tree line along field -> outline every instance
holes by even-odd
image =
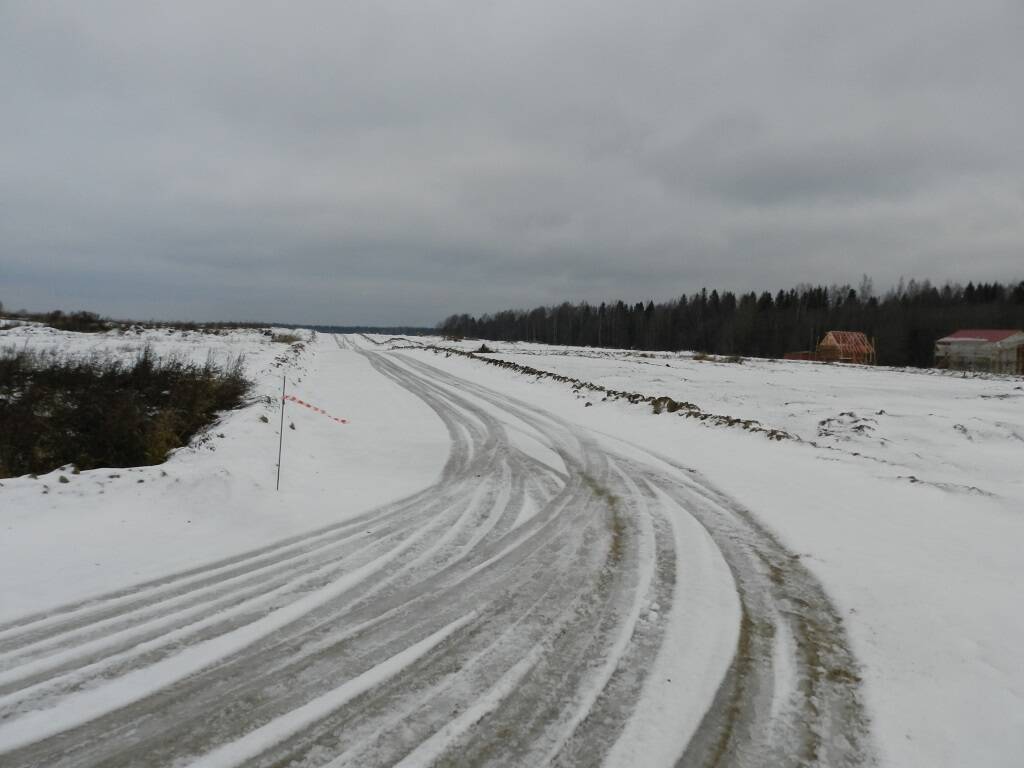
[[[438,326],[444,335],[567,345],[667,351],[690,350],[715,354],[778,358],[791,351],[813,349],[823,334],[830,330],[862,331],[875,340],[879,364],[898,366],[932,367],[936,340],[959,328],[1024,328],[1024,279],[1017,284],[981,283],[933,285],[928,281],[902,283],[880,297],[874,295],[870,279],[865,278],[859,286],[799,286],[786,291],[739,294],[705,290],[664,303],[568,303],[529,310],[508,310],[476,317],[464,314],[450,316]]]

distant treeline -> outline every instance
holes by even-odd
[[[59,310],[43,313],[31,313],[24,310],[20,310],[12,316],[19,320],[43,324],[61,330],[89,333],[96,333],[108,330],[114,326],[113,322],[94,313],[85,311],[81,311],[66,313]],[[3,306],[0,302],[0,317],[11,317],[3,312]]]
[[[305,326],[297,325],[288,325],[284,327],[304,328],[308,327],[323,333],[340,333],[344,334],[355,333],[369,333],[385,335],[398,335],[402,336],[413,335],[429,335],[437,332],[432,328],[409,326],[382,327],[378,326],[354,326],[320,325]]]
[[[59,310],[44,312],[31,312],[25,309],[8,312],[4,312],[4,305],[0,301],[0,317],[15,321],[39,323],[59,330],[79,332],[100,332],[137,325],[153,328],[168,328],[185,331],[220,330],[275,327],[298,329],[310,328],[319,332],[330,333],[372,333],[386,335],[429,335],[436,332],[434,328],[411,326],[363,326],[317,325],[290,323],[254,321],[217,321],[211,322],[150,320],[146,321],[119,320],[101,316],[89,311],[66,312]]]
[[[208,322],[151,320],[137,321],[105,317],[91,311],[77,311],[67,312],[60,310],[44,312],[32,312],[22,308],[12,312],[4,312],[4,304],[0,301],[0,317],[17,323],[26,322],[41,324],[58,330],[87,333],[97,333],[136,326],[151,328],[165,328],[185,331],[224,330],[267,327],[269,323],[248,321],[222,321]]]
[[[786,291],[739,294],[705,290],[664,303],[603,303],[597,306],[586,303],[503,311],[478,317],[451,315],[438,328],[447,335],[507,341],[528,341],[553,344],[651,350],[690,350],[723,355],[781,357],[787,352],[813,349],[822,335],[829,330],[862,331],[875,340],[879,363],[890,365],[932,366],[935,340],[959,328],[1024,328],[1024,281],[1014,284],[990,283],[946,284],[938,288],[926,280],[903,282],[880,297],[875,295],[871,280],[865,277],[858,287],[801,285]]]

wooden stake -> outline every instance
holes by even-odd
[[[279,438],[279,451],[277,469],[277,476],[276,491],[280,489],[280,480],[283,440],[283,426],[284,422],[285,398],[286,376],[282,375],[281,411]]]

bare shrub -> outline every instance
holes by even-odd
[[[176,358],[159,359],[148,346],[132,361],[98,357],[70,358],[18,349],[0,350],[0,477],[47,472],[70,463],[81,469],[148,465],[163,462],[170,451],[187,443],[200,430],[214,421],[217,413],[241,405],[251,385],[244,375],[244,360],[238,357],[220,366],[210,357],[203,366]]]

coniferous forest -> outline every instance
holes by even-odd
[[[931,367],[935,340],[960,328],[1024,329],[1024,282],[932,285],[928,280],[903,282],[879,296],[875,294],[871,280],[865,277],[858,287],[800,285],[786,291],[738,294],[707,289],[663,303],[570,303],[527,310],[507,310],[475,317],[465,314],[449,316],[438,328],[446,335],[506,341],[527,341],[553,344],[647,350],[690,350],[722,355],[780,358],[787,352],[813,349],[823,334],[830,330],[862,331],[875,340],[880,365]]]

